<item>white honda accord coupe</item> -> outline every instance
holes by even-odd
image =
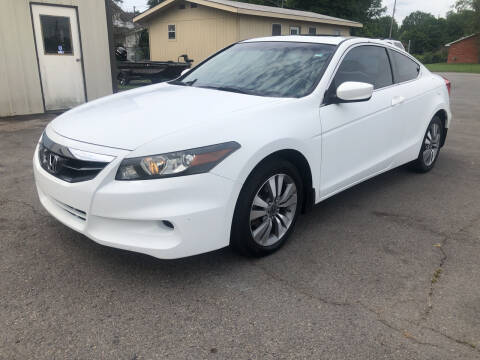
[[[297,217],[317,203],[362,181],[406,163],[421,172],[432,170],[445,140],[452,119],[449,102],[450,82],[431,73],[409,54],[383,41],[358,38],[291,36],[243,40],[224,49],[173,81],[141,88],[96,100],[65,113],[51,122],[42,135],[34,156],[34,173],[40,201],[49,213],[66,225],[101,244],[167,259],[183,257],[206,252],[230,245],[245,254],[253,256],[267,255],[280,248],[292,233]]]

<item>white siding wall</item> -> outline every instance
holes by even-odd
[[[312,27],[316,28],[316,35],[335,35],[350,36],[350,28],[342,26],[327,24],[323,24],[291,20],[256,16],[244,15],[239,15],[240,23],[240,31],[239,40],[243,40],[256,37],[267,36],[272,36],[272,24],[280,24],[282,35],[290,35],[290,27],[300,27],[301,34],[308,35],[309,28]]]
[[[39,113],[44,112],[32,26],[29,0],[1,0],[0,23],[0,116],[6,116]],[[88,100],[94,99],[112,93],[112,84],[105,4],[104,0],[37,0],[33,2],[78,6]]]
[[[148,26],[150,39],[150,55],[152,60],[165,61],[170,60],[177,61],[178,56],[182,54],[188,54],[190,58],[194,59],[194,65],[226,46],[238,41],[250,38],[272,35],[272,23],[282,24],[282,34],[287,35],[290,31],[290,26],[300,26],[302,34],[308,34],[308,27],[315,27],[318,34],[328,34],[333,35],[337,33],[344,35],[350,35],[350,28],[343,26],[328,24],[323,24],[238,14],[200,5],[192,9],[188,2],[174,2],[167,8],[147,20],[145,25]],[[176,25],[176,39],[168,40],[168,24]],[[182,3],[186,7],[183,9],[178,8]]]
[[[191,6],[188,2],[183,4],[186,9],[179,9],[180,3],[175,3],[170,7],[151,20],[148,24],[150,40],[150,55],[152,60],[166,61],[171,60],[176,62],[179,55],[186,54],[191,58],[195,60],[194,64],[196,64],[220,49],[238,40],[238,28],[237,16],[231,13],[199,5],[195,8],[191,8]],[[168,38],[168,24],[176,25],[176,38],[172,40]]]

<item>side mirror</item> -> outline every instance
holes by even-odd
[[[361,102],[370,100],[373,94],[374,87],[372,84],[360,82],[344,82],[337,88],[335,97],[331,99],[330,103],[340,103]]]
[[[182,71],[180,75],[181,76],[182,76],[189,72],[190,70],[191,69],[186,69]]]

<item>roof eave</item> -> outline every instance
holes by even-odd
[[[177,0],[167,0],[145,11],[133,18],[133,22],[140,22],[153,15],[158,11],[166,7],[172,3],[176,1]]]
[[[468,39],[472,37],[474,37],[480,34],[480,33],[474,33],[474,34],[467,36],[461,38],[449,43],[444,45],[446,47],[450,47],[452,45],[457,43]]]
[[[331,19],[323,19],[314,17],[297,15],[284,14],[280,13],[255,10],[237,8],[237,12],[240,14],[256,16],[272,18],[285,19],[301,21],[328,24],[332,24],[341,26],[361,28],[363,27],[363,24],[355,22],[346,21]]]
[[[197,4],[230,12],[240,14],[265,17],[309,22],[335,25],[356,28],[362,28],[363,24],[351,21],[344,21],[340,19],[322,19],[314,17],[286,14],[256,10],[244,9],[222,4],[204,0],[189,0],[189,1]],[[169,5],[178,0],[167,0],[140,14],[133,19],[134,22],[140,22],[145,21],[157,12],[165,8]]]

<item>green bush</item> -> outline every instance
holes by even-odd
[[[447,49],[443,48],[439,50],[434,52],[426,52],[420,55],[414,55],[418,60],[424,64],[446,63],[448,57],[448,53]]]

